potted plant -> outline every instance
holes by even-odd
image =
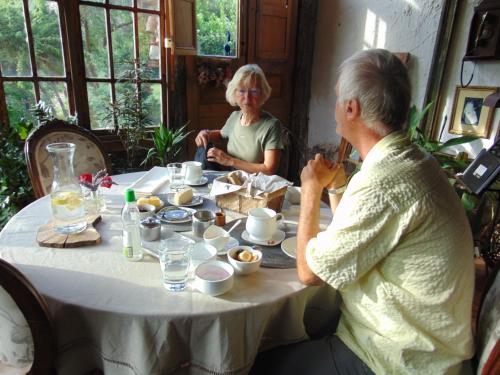
[[[142,151],[146,151],[142,144],[146,137],[147,128],[154,125],[148,115],[149,111],[149,106],[145,100],[147,95],[141,83],[145,80],[151,78],[151,69],[144,63],[137,59],[123,63],[127,67],[119,76],[117,82],[123,84],[124,90],[117,98],[115,103],[110,103],[103,116],[103,121],[113,121],[115,133],[118,135],[123,145],[126,156],[126,170],[131,170],[136,166]]]
[[[141,166],[150,163],[161,166],[165,166],[170,162],[174,160],[182,148],[182,143],[184,140],[191,132],[185,132],[185,130],[189,123],[175,130],[169,129],[163,123],[152,133],[152,139],[154,146],[149,149],[144,160],[142,161]]]

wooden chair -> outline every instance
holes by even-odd
[[[0,318],[5,320],[1,325],[3,329],[9,330],[9,334],[2,333],[0,348],[5,352],[0,354],[0,372],[16,373],[21,365],[28,365],[32,361],[28,374],[50,374],[55,373],[54,366],[56,351],[56,344],[51,321],[47,306],[44,299],[22,273],[6,261],[0,259]],[[2,359],[12,360],[10,364],[2,362]]]
[[[110,175],[112,173],[110,163],[104,148],[100,141],[93,133],[86,129],[76,125],[69,124],[60,120],[54,120],[43,125],[33,130],[28,137],[25,144],[25,155],[29,174],[36,198],[39,198],[49,193],[53,178],[53,167],[52,160],[46,148],[47,144],[59,142],[70,142],[76,145],[74,160],[75,175],[78,176],[83,173],[94,173],[105,168]]]

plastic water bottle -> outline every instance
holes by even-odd
[[[140,222],[139,211],[136,202],[135,194],[133,189],[127,189],[125,193],[125,206],[124,206],[121,214],[123,226],[123,253],[127,260],[134,261],[138,261],[142,259],[143,255],[140,238],[139,226]]]

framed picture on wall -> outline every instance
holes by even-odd
[[[497,87],[479,87],[475,86],[463,87],[457,86],[455,93],[454,104],[452,110],[452,116],[448,133],[462,135],[470,135],[482,138],[489,138],[491,130],[494,111],[494,108],[483,106],[484,99],[489,95],[497,91]]]

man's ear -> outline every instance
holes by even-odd
[[[352,120],[353,120],[360,116],[361,110],[359,101],[356,99],[350,99],[345,102],[346,114],[347,119]]]

